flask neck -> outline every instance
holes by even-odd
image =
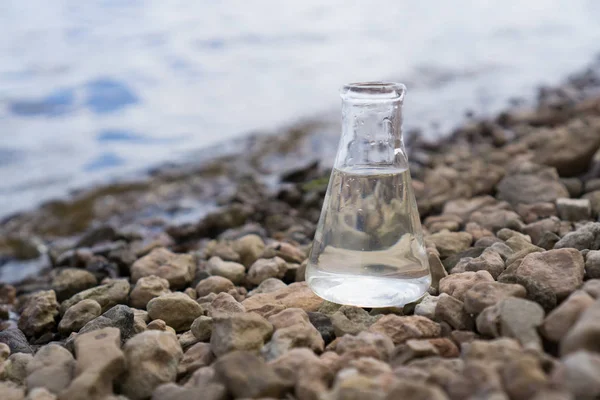
[[[402,84],[375,82],[345,85],[341,90],[342,104],[342,136],[335,163],[336,168],[351,168],[404,169],[409,168],[402,139],[402,105],[406,88]]]

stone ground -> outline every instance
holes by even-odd
[[[413,186],[418,199],[433,277],[433,286],[421,302],[401,308],[365,309],[326,303],[312,293],[303,280],[306,260],[329,174],[315,164],[281,176],[283,182],[275,191],[248,177],[237,182],[235,192],[218,199],[222,207],[196,222],[167,226],[147,222],[142,225],[100,224],[73,240],[44,240],[49,264],[37,276],[14,285],[0,284],[0,397],[4,400],[125,400],[234,399],[267,398],[339,400],[346,399],[449,399],[540,400],[595,399],[600,397],[600,221],[600,102],[598,77],[590,72],[579,74],[558,88],[541,90],[537,108],[529,111],[508,111],[493,119],[471,122],[440,143],[430,143],[415,137],[411,142]],[[32,218],[18,217],[22,231],[32,231]],[[15,219],[3,222],[15,232]]]

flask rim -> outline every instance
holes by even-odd
[[[404,98],[406,90],[406,86],[402,83],[381,81],[375,81],[371,82],[360,82],[345,84],[340,90],[340,95],[343,101],[357,103],[384,102],[402,102]]]

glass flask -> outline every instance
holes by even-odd
[[[403,84],[394,83],[372,82],[345,85],[341,90],[342,104],[342,134],[306,270],[306,280],[311,289],[322,298],[340,304],[368,307],[401,306],[418,299],[429,289],[431,278],[419,215],[412,187],[408,162],[402,139],[402,106],[406,88]]]

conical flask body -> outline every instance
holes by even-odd
[[[366,307],[378,307],[401,306],[420,298],[430,286],[431,279],[420,221],[401,135],[401,104],[404,94],[402,85],[396,85],[390,99],[377,99],[373,107],[368,93],[362,93],[362,87],[354,90],[361,92],[360,103],[344,97],[343,131],[339,149],[329,183],[306,271],[306,280],[313,291],[322,298],[336,303]],[[360,85],[395,85],[377,83]]]

